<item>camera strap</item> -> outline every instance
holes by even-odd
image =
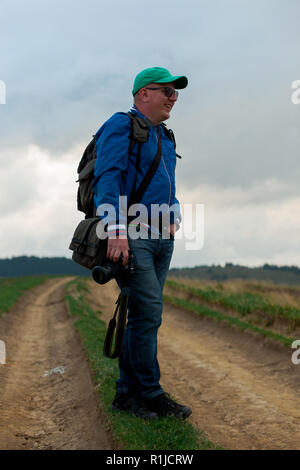
[[[130,295],[130,288],[127,286],[123,286],[116,302],[117,306],[116,307],[113,318],[110,320],[104,343],[103,352],[105,356],[112,359],[116,358],[120,355],[122,348],[123,339],[126,325],[127,315],[128,302]],[[116,331],[115,336],[115,340],[114,349],[112,353],[112,347],[114,336],[115,329]]]

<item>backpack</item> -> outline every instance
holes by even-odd
[[[94,202],[94,193],[93,189],[94,175],[94,169],[97,157],[96,148],[96,134],[86,148],[79,163],[77,171],[78,175],[77,205],[77,209],[85,214],[85,219],[80,222],[75,231],[69,248],[73,251],[72,259],[79,264],[89,269],[102,264],[105,258],[107,245],[107,240],[99,239],[97,235],[97,224],[100,220],[99,216],[96,216],[96,208]],[[140,201],[150,182],[159,164],[161,157],[161,138],[160,138],[156,156],[145,175],[143,180],[138,189],[136,191],[136,183],[140,160],[141,148],[143,143],[147,142],[151,121],[140,117],[133,113],[128,112],[131,122],[130,139],[128,151],[130,154],[134,145],[138,145],[136,164],[136,174],[131,194],[129,200],[129,205]],[[165,134],[173,143],[176,150],[176,144],[173,131],[169,129],[163,124],[163,129]],[[177,157],[181,158],[177,153]]]

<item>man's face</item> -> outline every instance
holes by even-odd
[[[147,92],[148,103],[148,107],[150,111],[156,122],[162,122],[166,120],[170,117],[170,113],[177,99],[175,92],[169,98],[166,94],[164,88],[171,88],[175,91],[175,87],[173,83],[168,83],[164,84],[152,83],[143,88],[145,88]]]

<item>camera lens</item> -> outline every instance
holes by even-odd
[[[104,283],[103,282],[103,273],[100,267],[98,266],[97,266],[93,268],[92,273],[92,274],[94,281],[100,284]]]

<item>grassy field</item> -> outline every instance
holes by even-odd
[[[289,347],[293,341],[300,333],[300,291],[298,287],[293,288],[286,286],[275,286],[270,283],[253,283],[241,281],[212,282],[182,279],[169,278],[166,282],[164,299],[170,303],[186,309],[194,311],[200,315],[210,317],[217,321],[223,321],[229,325],[234,325],[242,330],[249,330],[279,342]]]
[[[107,425],[111,430],[123,449],[130,450],[191,450],[218,449],[219,447],[208,441],[204,434],[192,426],[189,422],[179,420],[175,418],[161,418],[155,421],[149,422],[126,413],[112,411],[110,406],[115,394],[115,382],[118,376],[118,361],[106,358],[103,354],[102,349],[107,327],[99,317],[99,312],[95,313],[83,297],[87,289],[84,278],[79,278],[69,283],[66,289],[66,301],[71,315],[76,318],[75,325],[81,336],[93,373],[100,399],[103,403],[107,419]]]
[[[5,312],[9,311],[12,306],[22,297],[27,290],[32,288],[45,282],[50,276],[24,276],[26,277],[12,278],[8,278],[0,279],[0,316]]]

